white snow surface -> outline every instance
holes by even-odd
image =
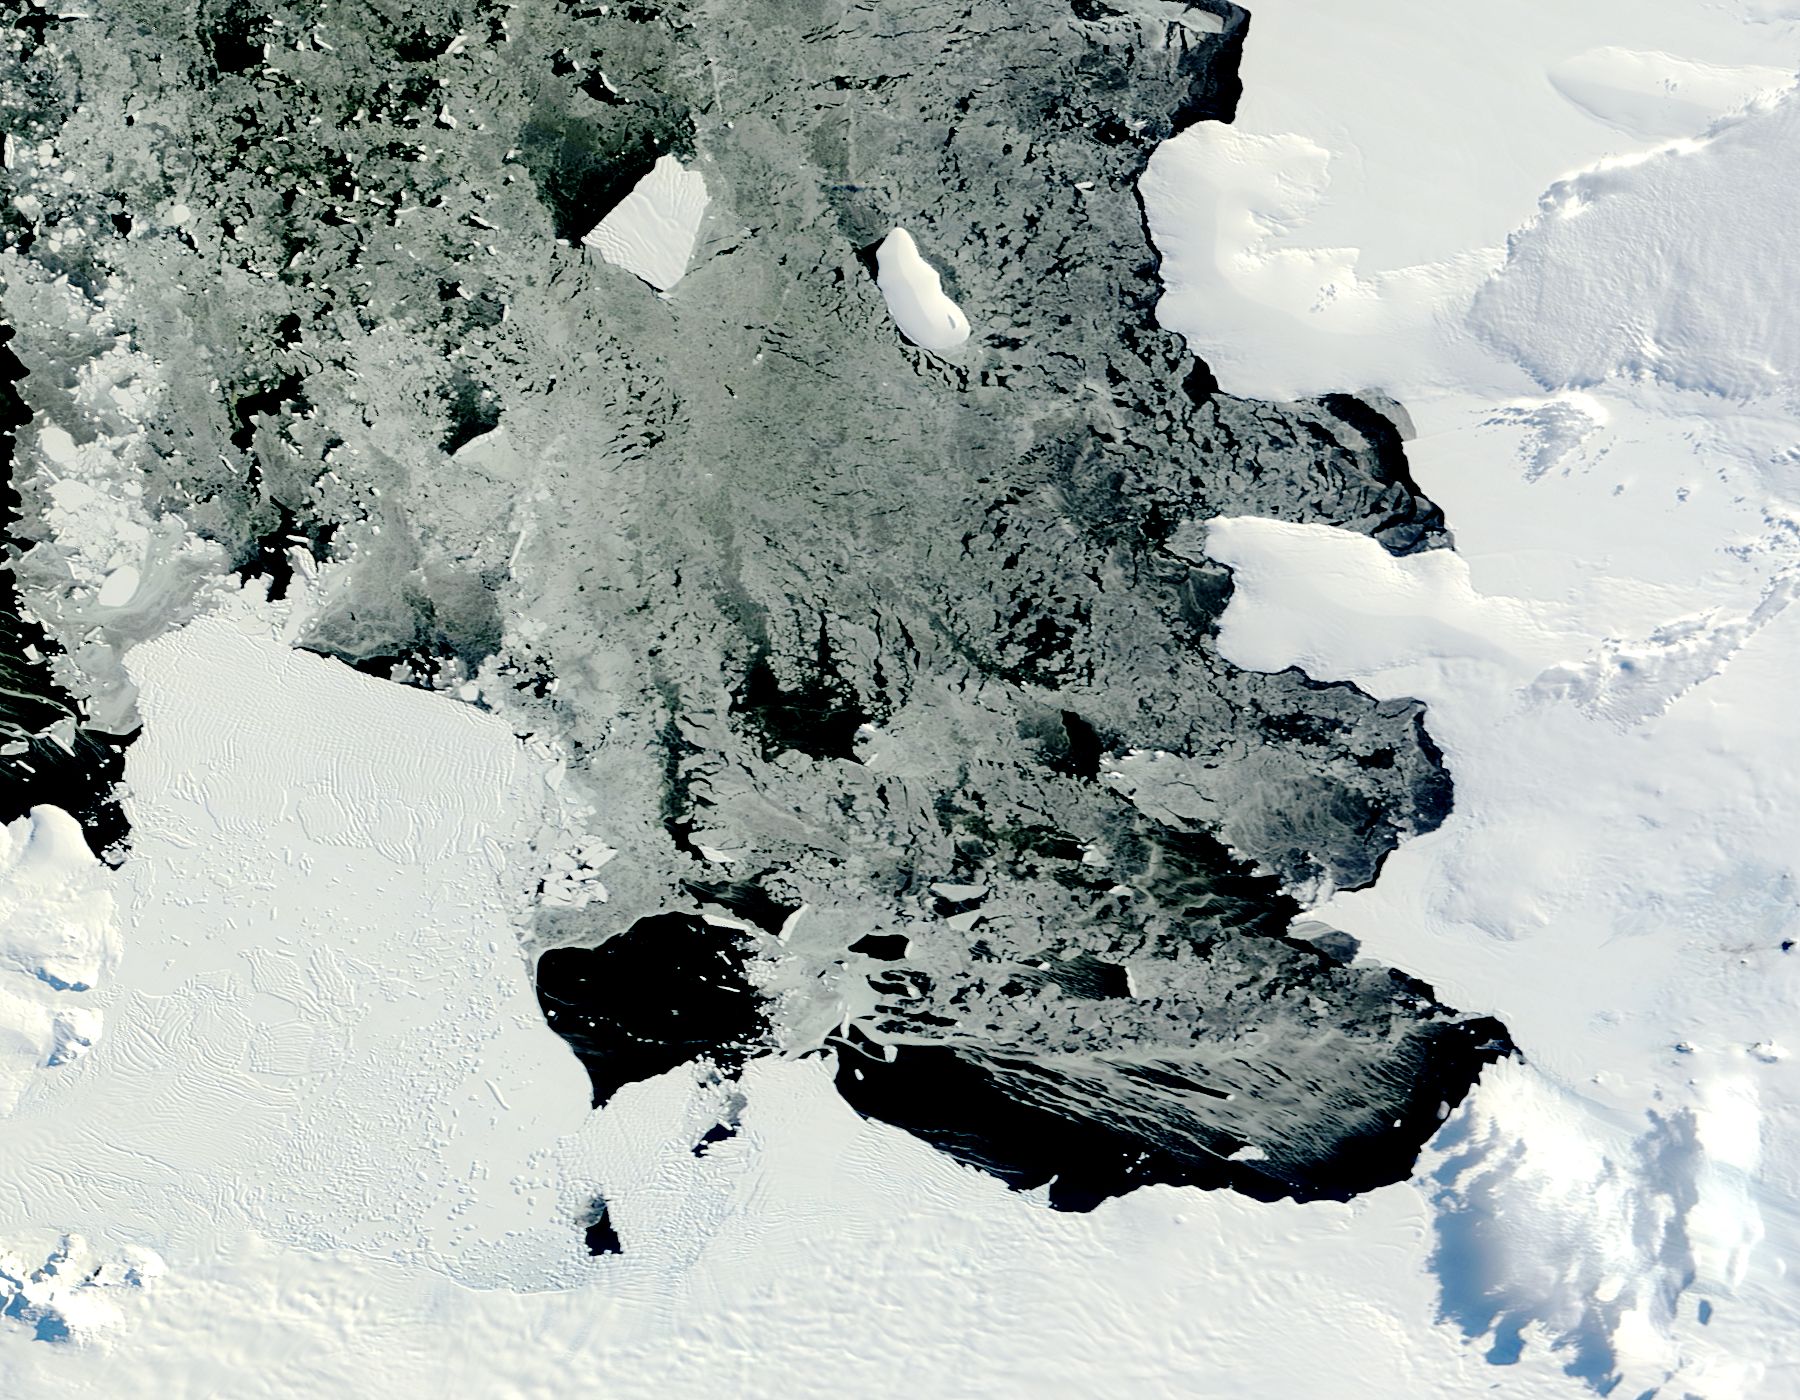
[[[967,341],[970,334],[969,321],[959,305],[942,290],[940,273],[921,255],[914,239],[905,228],[892,229],[877,249],[878,285],[893,320],[906,339],[925,350],[940,352],[951,350]]]
[[[0,1118],[8,1114],[40,1072],[70,1064],[91,1049],[102,1032],[103,1016],[94,1002],[94,990],[109,977],[120,955],[113,896],[107,886],[106,872],[87,847],[78,822],[57,807],[41,806],[0,829]]]
[[[1800,936],[1792,836],[1800,811],[1786,718],[1800,674],[1800,617],[1779,610],[1759,628],[1740,618],[1692,618],[1679,643],[1629,645],[1582,626],[1566,603],[1477,592],[1465,563],[1444,552],[1396,561],[1364,537],[1322,527],[1237,518],[1214,522],[1210,549],[1238,578],[1220,641],[1227,656],[1265,670],[1297,663],[1318,679],[1349,679],[1378,695],[1420,695],[1457,783],[1457,809],[1440,831],[1401,848],[1372,889],[1333,898],[1316,915],[1362,938],[1366,951],[1425,977],[1452,1004],[1494,1010],[1508,1025],[1531,1065],[1487,1077],[1439,1150],[1457,1159],[1457,1136],[1472,1133],[1480,1147],[1445,1176],[1439,1247],[1459,1238],[1479,1263],[1440,1256],[1445,1308],[1478,1333],[1519,1321],[1572,1356],[1601,1355],[1594,1380],[1621,1366],[1634,1385],[1676,1377],[1695,1395],[1790,1394],[1800,1357],[1793,1331],[1800,1309],[1784,1274],[1795,1251],[1800,1082],[1779,1047],[1800,1029],[1796,968],[1782,942]],[[1642,1295],[1629,1312],[1606,1314],[1622,1292]]]
[[[489,1285],[545,1286],[591,1273],[556,1192],[583,1186],[551,1170],[559,1139],[584,1127],[586,1082],[536,1008],[512,925],[552,803],[546,773],[501,726],[464,707],[383,683],[283,645],[267,623],[251,613],[211,617],[127,654],[146,724],[128,762],[134,852],[115,881],[130,951],[107,988],[108,1052],[29,1086],[0,1140],[0,1177],[40,1221],[94,1220],[176,1257],[192,1257],[218,1229],[255,1228],[287,1243],[378,1252]]]
[[[80,1236],[63,1236],[38,1263],[0,1249],[0,1316],[28,1328],[41,1341],[92,1340],[97,1332],[119,1325],[123,1318],[116,1290],[145,1288],[163,1273],[164,1263],[151,1251],[127,1248],[112,1258],[103,1258]]]
[[[1598,385],[1610,379],[1648,379],[1705,395],[1741,400],[1764,396],[1790,399],[1800,376],[1800,329],[1784,295],[1791,290],[1792,232],[1800,215],[1800,93],[1719,124],[1702,137],[1674,143],[1656,156],[1599,167],[1560,182],[1544,195],[1538,217],[1512,240],[1507,263],[1478,293],[1471,322],[1482,336],[1526,368],[1543,388]]]
[[[1796,10],[1774,7],[1599,4],[1572,8],[1533,3],[1485,14],[1478,42],[1452,42],[1457,7],[1388,3],[1379,20],[1315,3],[1266,4],[1255,13],[1236,125],[1194,128],[1161,150],[1143,184],[1167,290],[1159,313],[1206,359],[1226,391],[1275,397],[1368,386],[1403,403],[1418,433],[1407,450],[1416,480],[1445,509],[1457,549],[1396,560],[1359,534],[1250,518],[1213,521],[1206,546],[1237,578],[1220,645],[1235,662],[1421,698],[1456,782],[1456,809],[1440,831],[1402,846],[1370,890],[1333,896],[1310,914],[1360,937],[1366,952],[1425,978],[1449,1003],[1502,1017],[1527,1059],[1488,1076],[1421,1165],[1415,1185],[1432,1203],[1441,1312],[1500,1361],[1552,1354],[1580,1381],[1711,1397],[1800,1394],[1800,1301],[1787,1274],[1800,1249],[1800,1087],[1784,1048],[1800,1033],[1799,901],[1800,772],[1787,721],[1800,677],[1795,449],[1800,350],[1782,309],[1800,295],[1800,263],[1786,254],[1799,163]],[[1371,102],[1367,73],[1404,63],[1416,82]]]
[[[1800,8],[1785,0],[1461,7],[1430,0],[1267,0],[1255,10],[1237,124],[1197,127],[1163,148],[1142,185],[1168,291],[1162,309],[1231,391],[1272,396],[1379,387],[1410,411],[1414,476],[1446,510],[1458,549],[1396,561],[1359,535],[1253,519],[1215,521],[1207,547],[1238,575],[1221,642],[1234,660],[1423,697],[1458,787],[1450,821],[1392,856],[1376,885],[1313,910],[1463,1008],[1501,1015],[1528,1058],[1490,1073],[1405,1182],[1346,1205],[1263,1205],[1226,1194],[1154,1187],[1082,1216],[1059,1215],[844,1107],[817,1060],[752,1065],[740,1134],[695,1158],[718,1093],[683,1070],[628,1089],[595,1115],[573,1060],[538,1018],[514,935],[557,824],[555,756],[516,741],[497,718],[284,650],[277,614],[250,600],[127,653],[147,728],[127,756],[135,850],[119,873],[81,867],[119,905],[124,954],[89,993],[108,1029],[82,1060],[27,1072],[0,1142],[0,1299],[81,1234],[95,1260],[166,1259],[155,1289],[109,1288],[104,1326],[66,1326],[61,1293],[39,1278],[29,1308],[0,1305],[0,1376],[7,1394],[807,1396],[1577,1397],[1607,1383],[1717,1399],[1800,1395],[1800,1306],[1788,1268],[1800,1245],[1797,1025],[1800,781],[1788,714],[1800,676],[1794,360],[1783,318],[1800,265],[1782,253]],[[575,1218],[604,1194],[626,1253],[585,1259]],[[116,926],[95,906],[65,914],[79,932]],[[40,898],[14,865],[3,898]]]
[[[1716,122],[1771,106],[1791,87],[1800,59],[1800,8],[1729,1],[1708,5],[1632,0],[1524,0],[1495,14],[1437,0],[1384,0],[1374,8],[1297,0],[1255,6],[1242,71],[1245,91],[1233,125],[1196,125],[1158,150],[1141,185],[1167,288],[1160,313],[1214,369],[1226,391],[1280,398],[1366,387],[1490,387],[1519,380],[1469,354],[1466,309],[1480,286],[1507,262],[1509,236],[1532,221],[1544,196],[1565,179],[1685,150]],[[1563,273],[1588,280],[1591,317],[1629,321],[1632,313],[1607,301],[1606,282],[1634,277],[1614,256],[1645,270],[1646,292],[1683,297],[1681,248],[1641,225],[1602,256],[1590,244]],[[1765,185],[1761,229],[1773,231],[1783,191]],[[1749,285],[1762,274],[1754,263],[1707,270]],[[1706,207],[1701,200],[1675,222],[1692,224]]]
[[[664,293],[674,288],[686,274],[709,199],[702,173],[685,168],[674,156],[663,155],[627,195],[581,240],[609,263],[625,269]]]

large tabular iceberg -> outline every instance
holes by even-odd
[[[930,351],[950,350],[964,343],[970,335],[969,323],[960,306],[943,292],[938,271],[922,257],[912,236],[903,228],[894,228],[877,249],[878,284],[897,327],[911,343]]]
[[[661,156],[648,175],[583,238],[582,243],[595,249],[605,261],[633,273],[660,291],[669,291],[685,276],[708,200],[704,179],[698,172],[685,169],[673,156]]]

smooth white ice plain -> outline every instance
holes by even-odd
[[[936,352],[951,350],[967,341],[971,326],[960,306],[942,290],[940,274],[920,253],[910,232],[897,226],[886,237],[877,249],[878,285],[896,326],[909,341],[923,349]]]
[[[663,155],[626,196],[581,241],[596,250],[604,261],[634,274],[661,292],[675,288],[687,271],[709,199],[701,172],[685,168],[674,156]]]
[[[1236,122],[1194,126],[1159,149],[1141,186],[1166,285],[1162,314],[1215,369],[1227,391],[1287,397],[1385,384],[1485,388],[1516,382],[1464,354],[1468,300],[1506,260],[1508,237],[1532,219],[1540,199],[1563,179],[1701,135],[1714,122],[1770,103],[1791,86],[1800,55],[1792,5],[1735,0],[1700,7],[1673,0],[1592,0],[1573,6],[1530,0],[1495,16],[1429,0],[1385,0],[1376,11],[1297,0],[1277,0],[1254,8]]]
[[[525,976],[514,927],[554,807],[548,773],[505,730],[466,707],[398,689],[287,647],[253,610],[210,617],[128,653],[146,726],[127,766],[134,853],[92,908],[116,898],[130,953],[93,994],[106,1009],[108,1056],[69,1067],[17,1104],[0,1145],[0,1181],[41,1220],[106,1220],[108,1230],[191,1259],[220,1229],[253,1228],[283,1241],[415,1260],[459,1279],[525,1287],[570,1282],[592,1271],[566,1226],[582,1184],[550,1170],[559,1139],[584,1127],[585,1078],[543,1022]]]
[[[111,975],[120,954],[117,921],[105,870],[88,849],[79,824],[57,807],[40,807],[0,829],[0,1116],[11,1110],[38,1074],[68,1065],[92,1048],[102,1032],[103,1015],[95,1004],[95,990]]]

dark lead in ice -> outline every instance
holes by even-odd
[[[565,947],[546,952],[537,965],[537,996],[550,1024],[569,1044],[589,1073],[594,1104],[603,1104],[625,1084],[651,1078],[693,1060],[705,1057],[730,1070],[767,1040],[762,1001],[744,977],[745,952],[739,932],[692,915],[670,914],[642,919],[596,948]]]

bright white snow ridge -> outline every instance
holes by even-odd
[[[0,830],[0,1117],[12,1109],[38,1072],[70,1064],[91,1049],[101,1033],[103,1019],[92,994],[118,963],[119,939],[113,898],[106,885],[106,871],[89,850],[78,823],[60,808],[41,806]]]

